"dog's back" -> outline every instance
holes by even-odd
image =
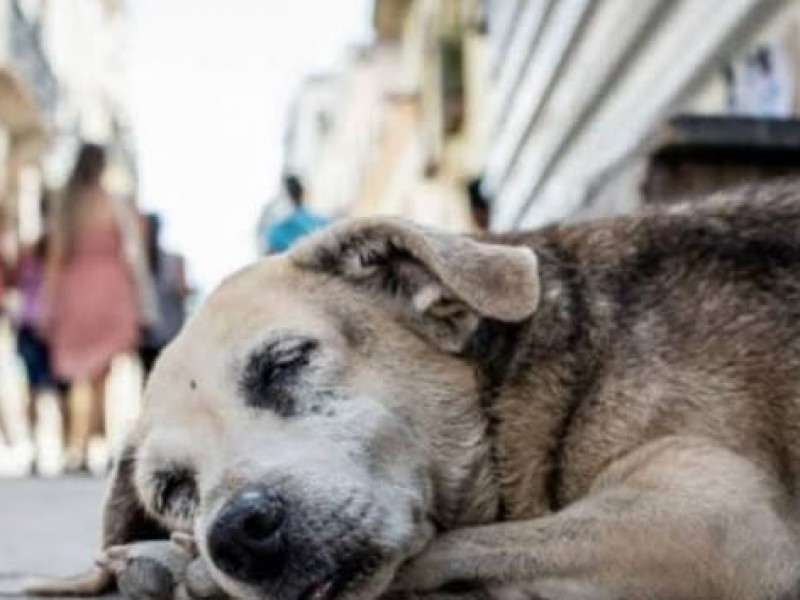
[[[513,446],[510,454],[516,457],[530,440],[518,440],[520,427],[502,427],[511,411],[543,433],[534,437],[550,448],[544,458],[533,448],[510,469],[531,469],[521,463],[550,461],[540,487],[554,509],[584,494],[598,473],[615,458],[651,440],[673,433],[711,438],[754,459],[793,493],[800,479],[800,182],[773,186],[745,188],[693,203],[590,224],[546,229],[526,238],[541,258],[543,279],[543,306],[533,324],[532,340],[519,363],[532,365],[519,373],[518,386],[534,395],[518,393],[518,400],[504,403],[498,416],[500,443]],[[564,406],[549,428],[541,425],[542,406]],[[512,511],[524,515],[535,503],[522,497]],[[503,241],[521,241],[518,234]]]

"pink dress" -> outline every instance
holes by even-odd
[[[61,269],[52,304],[53,323],[52,336],[53,367],[57,375],[68,380],[91,379],[103,374],[108,368],[114,356],[133,349],[137,341],[138,327],[136,293],[134,279],[123,255],[121,233],[113,223],[86,227],[78,232],[70,255]]]

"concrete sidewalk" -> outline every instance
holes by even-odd
[[[66,575],[80,571],[91,565],[99,549],[100,531],[100,510],[105,488],[105,480],[87,477],[82,478],[32,479],[0,479],[0,596],[13,595],[23,578],[30,575]]]

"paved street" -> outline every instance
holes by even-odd
[[[99,547],[99,515],[105,484],[102,479],[82,478],[61,478],[57,479],[0,479],[0,596],[12,594],[23,576],[33,574],[68,574],[81,570],[91,564]]]

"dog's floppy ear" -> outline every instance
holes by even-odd
[[[154,539],[168,539],[169,533],[146,512],[136,493],[133,482],[136,454],[134,446],[127,443],[116,461],[110,479],[110,483],[104,504],[102,527],[102,548],[128,544],[136,541]],[[42,578],[28,582],[24,591],[27,595],[48,597],[61,596],[94,596],[104,594],[112,590],[115,584],[111,572],[99,566],[93,566],[83,573],[68,577]]]
[[[338,275],[400,301],[412,317],[417,328],[448,351],[460,351],[482,317],[507,322],[523,321],[535,311],[539,298],[538,258],[530,248],[486,243],[462,236],[432,231],[411,223],[395,219],[378,218],[347,221],[336,224],[302,241],[289,255],[297,266]]]

